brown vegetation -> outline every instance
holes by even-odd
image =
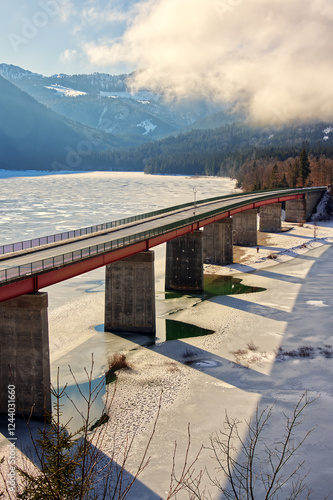
[[[306,179],[302,179],[300,171],[300,158],[290,158],[284,161],[279,161],[275,158],[253,160],[245,162],[240,169],[239,177],[241,180],[242,188],[246,191],[251,191],[263,189],[288,188],[292,188],[300,186],[315,186],[328,185],[333,183],[333,160],[322,155],[319,157],[309,156],[310,172]]]

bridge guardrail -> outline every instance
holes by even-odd
[[[64,241],[78,237],[90,235],[106,230],[159,215],[191,206],[193,205],[193,201],[187,203],[166,208],[113,221],[83,228],[31,239],[18,242],[0,245],[0,256],[6,254],[38,247],[45,245]],[[197,206],[204,203],[216,201],[234,197],[239,196],[239,192],[235,194],[220,196],[196,201]]]
[[[64,241],[82,236],[86,236],[123,225],[164,214],[177,210],[184,209],[193,205],[193,201],[186,203],[146,213],[109,222],[55,234],[31,239],[18,242],[0,245],[0,256],[5,254],[39,247],[45,245]],[[196,206],[206,203],[217,201],[240,196],[253,195],[253,192],[249,193],[237,193],[221,196],[214,197],[196,201]]]
[[[96,255],[106,253],[115,249],[138,242],[143,241],[168,232],[206,219],[215,215],[223,213],[222,207],[184,219],[155,228],[97,245],[92,245],[76,251],[66,253],[53,257],[36,261],[32,263],[5,269],[0,271],[0,283],[17,279],[18,278],[45,271]],[[228,205],[225,209],[226,212],[248,204],[248,201],[243,201]],[[252,203],[272,198],[272,194],[263,195],[261,191],[261,195],[250,199]],[[291,193],[291,189],[278,192],[278,196],[286,196]],[[292,190],[292,194],[298,194],[306,192],[303,188],[299,190]],[[228,197],[216,197],[216,201]],[[194,203],[190,203],[185,206],[192,206]],[[175,207],[170,208],[175,209]]]

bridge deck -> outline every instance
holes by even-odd
[[[7,256],[2,256],[0,263],[0,301],[5,300],[26,293],[31,292],[96,268],[152,247],[181,235],[200,228],[212,222],[251,208],[255,208],[267,204],[301,198],[308,192],[325,191],[325,187],[291,190],[277,190],[268,192],[233,195],[219,199],[198,201],[195,206],[188,204],[182,208],[168,209],[163,213],[100,232],[84,237],[75,238],[13,253]]]

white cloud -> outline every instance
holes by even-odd
[[[320,118],[329,120],[333,118],[333,67],[332,63],[333,43],[333,4],[325,0],[209,0],[146,0],[138,5],[135,15],[121,40],[116,43],[105,41],[85,45],[85,51],[92,63],[102,65],[118,63],[124,61],[142,68],[132,83],[135,88],[148,87],[155,91],[164,90],[172,96],[197,95],[199,91],[208,98],[219,100],[240,100],[253,118],[270,122],[286,122],[291,120]]]
[[[76,60],[77,56],[77,51],[73,49],[67,49],[63,52],[62,52],[59,58],[59,60],[61,63],[68,64],[72,63]]]
[[[117,9],[108,7],[104,9],[100,10],[97,6],[91,6],[83,9],[81,16],[82,20],[86,23],[89,24],[97,22],[106,23],[111,23],[126,22],[128,19],[128,13]]]
[[[62,22],[67,23],[70,19],[72,17],[76,17],[77,15],[77,11],[74,2],[71,0],[59,0],[60,5],[59,12],[59,16]]]

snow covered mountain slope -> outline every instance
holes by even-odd
[[[188,130],[193,127],[197,128],[200,121],[218,113],[222,116],[217,126],[221,125],[226,121],[234,121],[232,115],[223,111],[224,107],[220,105],[210,104],[206,102],[183,99],[176,102],[166,102],[161,94],[154,94],[148,91],[143,91],[132,94],[127,85],[127,80],[130,75],[111,75],[99,73],[88,75],[70,75],[60,74],[47,77],[12,65],[0,64],[0,75],[16,85],[41,103],[72,120],[116,135],[133,143],[139,144],[151,140],[157,139],[180,132],[184,129]]]

